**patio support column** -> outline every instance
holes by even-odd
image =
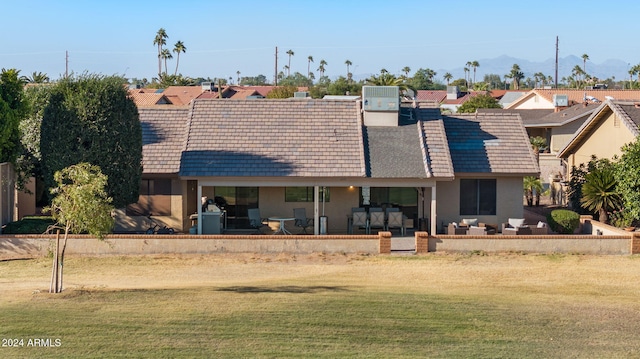
[[[201,201],[202,195],[202,187],[199,180],[198,179],[197,192],[197,197],[196,199],[198,203],[197,208],[197,233],[198,235],[202,234],[202,205]]]
[[[436,184],[434,184],[431,188],[431,228],[430,226],[432,235],[437,233],[437,222],[436,203],[437,205],[436,196]]]
[[[314,233],[315,235],[319,235],[319,186],[315,185],[317,186],[314,186],[314,217],[313,215],[314,221]]]

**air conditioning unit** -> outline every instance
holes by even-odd
[[[214,89],[214,84],[211,82],[203,82],[202,81],[201,86],[202,91],[213,91]]]
[[[567,107],[568,105],[568,95],[564,95],[556,94],[557,95],[553,95],[553,102],[555,107]]]
[[[459,96],[459,90],[458,86],[447,86],[447,100],[456,100]]]
[[[310,95],[309,94],[308,92],[294,92],[294,98],[306,98]]]
[[[400,102],[399,93],[399,86],[363,86],[362,88],[363,106],[365,111],[397,112],[399,111]]]

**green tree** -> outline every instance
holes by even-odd
[[[142,169],[142,132],[136,105],[128,95],[123,83],[123,79],[115,76],[89,75],[85,74],[79,77],[69,77],[58,82],[51,89],[50,101],[44,112],[41,129],[41,147],[43,171],[46,188],[54,187],[53,174],[69,166],[83,162],[88,162],[100,167],[103,173],[108,176],[107,192],[113,199],[113,204],[120,208],[137,201]]]
[[[21,120],[27,116],[28,108],[26,103],[23,98],[23,90],[24,82],[19,76],[19,70],[3,68],[0,74],[0,162],[9,162],[14,163],[20,152],[20,136],[19,127]]]
[[[293,75],[285,77],[279,81],[279,85],[282,86],[307,87],[312,86],[312,82],[311,80],[300,73],[296,71]]]
[[[598,214],[598,220],[604,223],[608,223],[608,213],[621,208],[622,204],[622,198],[616,189],[617,183],[614,176],[614,170],[612,166],[608,166],[588,173],[585,177],[585,182],[582,187],[582,195],[580,202],[584,208]]]
[[[447,86],[450,85],[450,82],[453,77],[454,76],[450,73],[449,72],[445,73],[443,77],[447,83]]]
[[[589,57],[586,53],[581,56],[583,60],[583,71],[586,75],[587,72],[586,71],[586,63],[588,59],[589,61]]]
[[[57,293],[61,292],[63,288],[63,279],[64,257],[69,233],[87,233],[102,240],[105,234],[111,232],[114,224],[112,200],[105,190],[107,183],[107,176],[102,173],[99,167],[88,163],[80,163],[68,167],[54,173],[54,179],[57,185],[51,189],[53,199],[50,207],[45,208],[45,212],[50,212],[58,228],[64,229],[64,238],[61,246],[57,239],[56,244],[51,282],[50,292]]]
[[[418,90],[424,90],[431,89],[435,88],[433,80],[437,73],[431,69],[428,68],[426,69],[421,68],[416,71],[414,75],[409,81],[412,88]]]
[[[332,82],[327,86],[327,90],[329,95],[360,95],[362,91],[362,83],[355,83],[342,76],[339,77],[339,78]]]
[[[290,98],[294,97],[294,93],[298,90],[296,86],[277,86],[267,94],[266,98],[271,99],[283,99]]]
[[[540,136],[531,136],[530,139],[530,143],[535,154],[537,159],[539,160],[539,153],[547,148],[547,142],[545,138]]]
[[[162,56],[163,46],[166,45],[166,40],[168,36],[164,28],[160,28],[157,32],[153,42],[153,44],[157,46],[158,48],[157,52],[158,60],[158,78],[162,78]]]
[[[617,181],[617,189],[622,197],[623,201],[623,206],[628,216],[637,222],[640,218],[640,177],[638,174],[638,168],[640,168],[640,143],[638,139],[622,147],[622,154],[615,168],[615,177]]]
[[[458,113],[475,113],[478,108],[502,108],[502,107],[495,98],[494,98],[488,93],[483,94],[479,94],[470,98],[470,99],[464,102],[458,109]]]
[[[174,74],[174,76],[177,75],[179,63],[180,55],[180,53],[186,53],[186,48],[183,42],[181,41],[177,41],[174,46],[173,52],[176,53],[176,66]]]
[[[582,195],[582,189],[585,182],[586,184],[586,177],[588,173],[604,170],[608,168],[613,168],[613,163],[608,159],[599,159],[593,155],[588,163],[582,163],[577,166],[572,166],[570,178],[568,185],[567,195],[570,207],[579,213],[583,214],[590,213],[582,205],[581,201]]]
[[[500,89],[503,87],[503,83],[499,74],[485,74],[483,78],[483,82],[485,82],[489,84],[489,89]]]
[[[402,70],[402,71],[405,75],[405,77],[408,77],[410,72],[411,72],[411,68],[409,66],[405,66]]]

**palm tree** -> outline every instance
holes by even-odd
[[[401,77],[399,78],[394,75],[387,72],[383,72],[378,76],[373,75],[371,78],[367,79],[367,84],[377,86],[398,86],[401,93],[408,90],[411,90],[415,92],[415,89],[409,84],[405,82],[405,78]]]
[[[380,71],[381,74],[384,74],[389,73],[388,70],[387,70],[384,68],[383,67]]]
[[[290,75],[290,67],[288,65],[284,65],[283,70],[285,70],[287,73],[287,77],[291,76]]]
[[[320,73],[320,77],[323,77],[326,70],[326,67],[325,67],[328,63],[323,59],[322,59],[319,64],[320,64],[318,69],[317,69]]]
[[[534,193],[538,199],[539,195],[543,190],[543,186],[540,179],[534,176],[526,176],[523,180],[523,185],[524,193],[526,198],[527,204],[529,207],[533,206]]]
[[[531,137],[530,138],[530,143],[531,145],[537,160],[539,161],[539,153],[547,147],[547,142],[545,138],[540,136],[533,136]]]
[[[573,69],[572,70],[572,74],[575,76],[576,80],[576,88],[579,88],[581,80],[580,82],[580,80],[582,75],[584,75],[584,71],[578,66],[580,65],[575,65]]]
[[[480,65],[478,61],[472,61],[470,66],[473,68],[474,77],[473,80],[474,84],[476,81],[476,70]]]
[[[347,67],[347,77],[349,77],[349,68],[352,64],[352,62],[351,61],[347,59],[345,62],[345,63]]]
[[[514,86],[513,87],[514,90],[519,90],[520,85],[520,81],[524,78],[524,74],[522,73],[520,68],[518,64],[514,64],[509,74],[504,77],[506,77],[511,79]]]
[[[168,37],[164,28],[160,28],[157,32],[155,37],[154,40],[153,44],[158,46],[158,76],[161,77],[162,69],[162,58],[161,54],[163,49],[161,48],[166,44],[166,40]]]
[[[586,75],[586,62],[589,58],[589,57],[586,53],[581,56],[583,60],[583,71]]]
[[[178,68],[179,63],[180,53],[186,53],[186,49],[187,50],[183,42],[181,41],[177,41],[174,45],[174,47],[173,52],[177,54],[176,59],[176,66],[174,74],[175,75],[177,74]]]
[[[608,223],[608,213],[621,208],[622,206],[622,198],[616,190],[617,183],[615,179],[613,170],[609,168],[602,168],[589,172],[585,177],[585,182],[582,186],[582,194],[580,202],[586,209],[598,212],[600,222]]]
[[[236,72],[237,76],[237,85],[240,85],[240,76],[241,72],[239,70]]]
[[[307,77],[310,77],[310,63],[314,62],[314,60],[312,56],[310,54],[308,57],[308,72]]]
[[[51,80],[50,79],[46,73],[38,72],[33,71],[35,72],[32,72],[31,76],[22,76],[19,78],[27,83],[47,83]]]
[[[291,49],[286,52],[288,56],[288,67],[287,65],[288,72],[287,74],[289,77],[290,73],[290,66],[291,58],[294,54],[294,53]]]
[[[159,56],[160,56],[163,61],[164,59],[165,72],[163,73],[167,74],[167,60],[173,58],[170,51],[167,49],[162,49],[162,50]]]
[[[465,83],[468,89],[469,86],[469,83],[468,76],[470,72],[470,69],[468,67],[464,67],[463,69],[465,74]]]
[[[446,80],[448,86],[450,83],[450,81],[453,77],[454,76],[450,73],[448,72],[444,74],[443,78]]]
[[[402,72],[404,72],[406,77],[408,77],[409,74],[411,70],[409,66],[405,66],[402,70]]]

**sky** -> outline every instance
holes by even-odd
[[[619,59],[632,64],[640,63],[640,48],[637,41],[640,26],[635,18],[640,8],[640,2],[616,0],[606,1],[511,1],[353,0],[246,0],[240,1],[218,0],[149,1],[145,0],[57,0],[4,1],[2,5],[3,18],[0,22],[0,68],[17,68],[23,76],[42,71],[54,80],[64,75],[67,63],[69,73],[95,73],[150,80],[158,74],[157,46],[152,43],[157,32],[162,27],[168,35],[167,46],[171,51],[176,41],[182,41],[187,49],[180,56],[178,72],[188,77],[231,78],[236,82],[237,77],[265,75],[270,82],[275,74],[276,47],[278,51],[278,72],[289,63],[288,49],[295,53],[290,58],[290,71],[307,75],[308,56],[314,57],[309,69],[319,78],[317,70],[321,59],[327,62],[325,75],[333,79],[347,74],[346,60],[352,61],[349,71],[356,77],[361,74],[379,74],[381,68],[400,76],[403,68],[460,69],[469,61],[479,61],[478,75],[482,74],[482,60],[506,55],[531,61],[542,61],[555,58],[556,35],[559,39],[559,57],[587,54],[592,63],[601,63],[608,59]],[[168,73],[176,71],[176,53],[168,63]],[[460,78],[465,75],[460,71],[453,78]]]

